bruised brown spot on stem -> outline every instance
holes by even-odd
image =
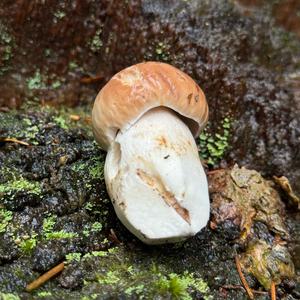
[[[147,174],[142,170],[141,169],[137,169],[137,175],[148,185],[152,187],[155,187],[155,182],[154,178]]]
[[[137,174],[141,179],[143,181],[148,185],[152,187],[154,190],[158,192],[161,197],[165,202],[167,205],[173,207],[178,214],[190,225],[191,225],[190,219],[189,212],[186,208],[182,207],[178,201],[175,197],[173,193],[167,191],[163,183],[160,178],[147,174],[147,173],[140,169],[137,169]]]
[[[167,141],[165,137],[163,136],[161,136],[157,138],[158,143],[161,147],[162,146],[166,147],[167,145]]]
[[[157,141],[158,147],[171,149],[174,151],[179,155],[181,155],[187,152],[189,146],[191,146],[191,142],[189,141],[182,141],[182,137],[181,139],[181,142],[173,143],[172,142],[167,140],[165,136],[162,135],[155,138],[156,143]]]

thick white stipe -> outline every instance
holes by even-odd
[[[189,129],[177,115],[170,110],[163,108],[157,108],[148,112],[125,132],[119,132],[107,155],[105,166],[105,178],[108,191],[118,217],[127,228],[140,239],[147,244],[156,244],[179,241],[194,235],[206,225],[209,218],[209,201],[207,179],[200,161],[195,141]]]

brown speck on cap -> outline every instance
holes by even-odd
[[[193,94],[192,93],[188,95],[188,99],[190,105],[192,97]]]

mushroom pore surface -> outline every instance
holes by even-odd
[[[105,165],[105,179],[108,191],[118,217],[127,228],[142,241],[148,244],[157,244],[180,241],[194,235],[206,225],[209,217],[209,203],[207,179],[200,161],[195,141],[187,125],[172,111],[166,108],[159,107],[146,112],[134,125],[124,131],[119,131],[114,141],[108,150]]]

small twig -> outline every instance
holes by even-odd
[[[30,292],[39,287],[46,282],[59,273],[64,269],[64,262],[63,262],[51,269],[47,272],[38,278],[28,285],[27,284],[26,291],[29,292]]]
[[[253,293],[246,280],[242,272],[241,267],[241,266],[238,256],[236,256],[235,259],[235,261],[238,273],[242,283],[250,299],[254,299],[254,297]]]
[[[215,230],[217,227],[217,223],[214,221],[210,221],[209,225],[212,230]]]
[[[78,115],[70,115],[70,119],[73,121],[79,121],[81,117]]]
[[[11,142],[20,144],[25,146],[29,146],[31,145],[26,142],[19,140],[15,138],[2,138],[4,139],[0,139],[0,141],[7,142]]]
[[[208,171],[207,174],[208,175],[212,175],[222,170],[223,169],[213,169],[215,170]]]
[[[271,284],[271,300],[276,300],[276,287],[274,281],[272,281]]]
[[[84,77],[80,79],[80,82],[85,84],[89,84],[93,83],[98,82],[104,79],[105,78],[101,75],[97,75],[99,76],[93,76],[95,77],[90,76],[88,77]]]

